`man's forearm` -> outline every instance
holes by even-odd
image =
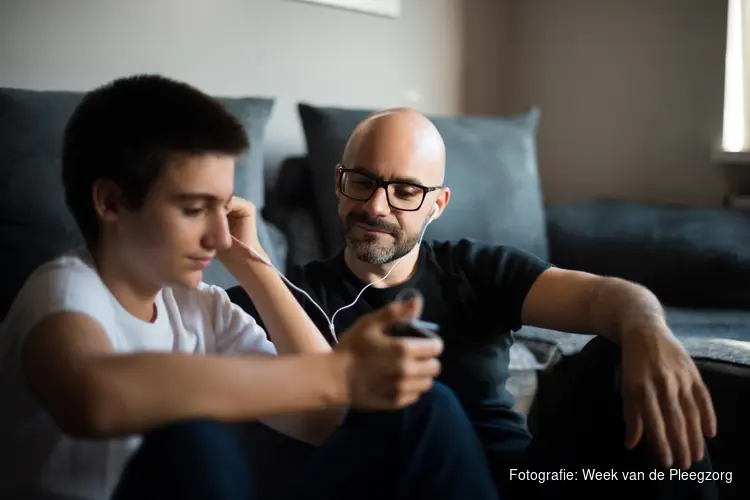
[[[86,396],[81,396],[82,409],[70,411],[84,413],[71,416],[71,422],[85,422],[78,431],[97,437],[119,436],[142,433],[164,424],[182,419],[205,418],[228,422],[258,419],[272,415],[318,410],[345,405],[347,396],[342,380],[343,360],[336,354],[276,357],[255,356],[223,357],[151,353],[130,355],[108,355],[92,359],[77,371],[80,375],[76,388],[85,387]]]
[[[232,272],[251,298],[265,325],[271,339],[280,354],[317,353],[330,352],[331,347],[294,296],[282,279],[274,269],[253,256],[248,257],[232,264]]]
[[[644,287],[628,281],[616,278],[602,278],[592,290],[591,300],[589,302],[589,312],[594,321],[595,331],[605,337],[618,343],[631,332],[657,328],[666,330],[666,320],[663,308],[659,300],[651,291]]]

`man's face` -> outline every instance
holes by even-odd
[[[195,286],[202,280],[203,272],[208,266],[218,250],[227,248],[232,244],[226,216],[226,207],[233,193],[235,161],[233,157],[222,155],[181,156],[170,163],[163,174],[152,186],[142,207],[136,211],[123,210],[118,216],[117,227],[117,239],[125,265],[157,287],[180,285]]]
[[[337,195],[339,199],[338,212],[344,226],[346,245],[360,261],[375,265],[382,265],[403,257],[415,248],[434,208],[439,191],[426,192],[412,185],[429,187],[438,184],[435,174],[439,169],[409,157],[414,155],[393,154],[393,148],[384,148],[364,143],[357,147],[355,153],[345,159],[344,169],[356,172],[337,171]],[[374,190],[376,179],[405,182],[397,186],[391,186],[387,192],[383,187],[378,187],[368,200],[360,201]],[[351,199],[352,194],[358,199]]]
[[[399,206],[395,188],[390,188],[388,195],[384,188],[378,188],[368,201],[359,201],[348,198],[339,191],[339,214],[344,225],[346,243],[358,259],[369,264],[380,265],[399,259],[415,248],[429,218],[428,208],[434,204],[427,202],[427,196],[418,211],[400,210],[391,206],[388,199],[390,197],[391,203]],[[348,194],[359,184],[366,190],[374,182],[371,178],[390,179],[382,176],[378,169],[368,169],[357,167],[358,172],[339,173],[339,182],[344,181],[344,192]],[[417,198],[423,199],[420,193]]]

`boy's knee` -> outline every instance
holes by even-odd
[[[449,405],[447,406],[459,405],[458,399],[452,389],[451,389],[446,385],[440,382],[435,381],[430,389],[423,394],[419,401],[421,403],[429,405]]]
[[[238,446],[238,437],[231,427],[212,420],[198,419],[191,419],[167,424],[147,434],[143,446],[162,448],[178,449],[183,452],[198,451],[207,451],[212,449]]]
[[[226,430],[225,426],[215,421],[206,419],[190,419],[172,422],[155,429],[148,435],[157,436],[199,435],[207,433],[212,433],[223,432]]]
[[[210,498],[245,499],[250,497],[253,487],[250,470],[237,436],[232,427],[210,420],[197,419],[174,422],[163,426],[147,434],[140,449],[127,465],[113,498],[119,500],[162,498]]]

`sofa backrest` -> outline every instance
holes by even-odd
[[[458,116],[429,116],[443,137],[447,151],[445,185],[451,188],[451,200],[440,219],[428,226],[424,240],[453,240],[471,238],[494,244],[512,245],[545,258],[548,252],[542,196],[538,175],[536,149],[536,134],[540,111],[533,108],[519,115],[502,117]],[[316,217],[321,226],[324,251],[328,255],[338,252],[343,244],[342,225],[338,217],[334,184],[336,164],[341,161],[343,151],[351,133],[358,123],[374,111],[312,106],[303,102],[298,107],[306,139]]]
[[[0,88],[0,205],[0,259],[5,265],[0,283],[0,320],[4,317],[14,297],[32,271],[44,262],[82,243],[82,238],[64,200],[61,176],[61,146],[64,129],[69,118],[82,97],[84,93]],[[265,128],[274,103],[271,99],[246,97],[248,98],[220,98],[224,105],[242,121],[251,145],[250,151],[239,159],[235,175],[235,187],[237,194],[254,202],[260,210],[264,206],[263,143]],[[205,282],[227,287],[237,283],[219,262],[214,262],[204,275]],[[286,256],[276,251],[264,221],[259,222],[260,242],[278,267],[283,268]]]

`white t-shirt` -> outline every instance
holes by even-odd
[[[110,496],[128,459],[141,443],[139,435],[124,439],[80,440],[65,435],[41,407],[26,385],[20,362],[20,346],[27,333],[45,316],[62,311],[80,312],[89,315],[101,325],[117,352],[149,351],[184,352],[198,354],[222,354],[259,353],[276,355],[275,348],[252,317],[230,301],[222,288],[202,284],[196,288],[164,288],[156,298],[156,320],[150,324],[129,314],[113,296],[98,274],[87,251],[82,248],[42,265],[30,276],[14,301],[0,328],[0,498],[18,498],[18,490],[31,488],[34,494],[42,494],[45,498],[104,499]]]

